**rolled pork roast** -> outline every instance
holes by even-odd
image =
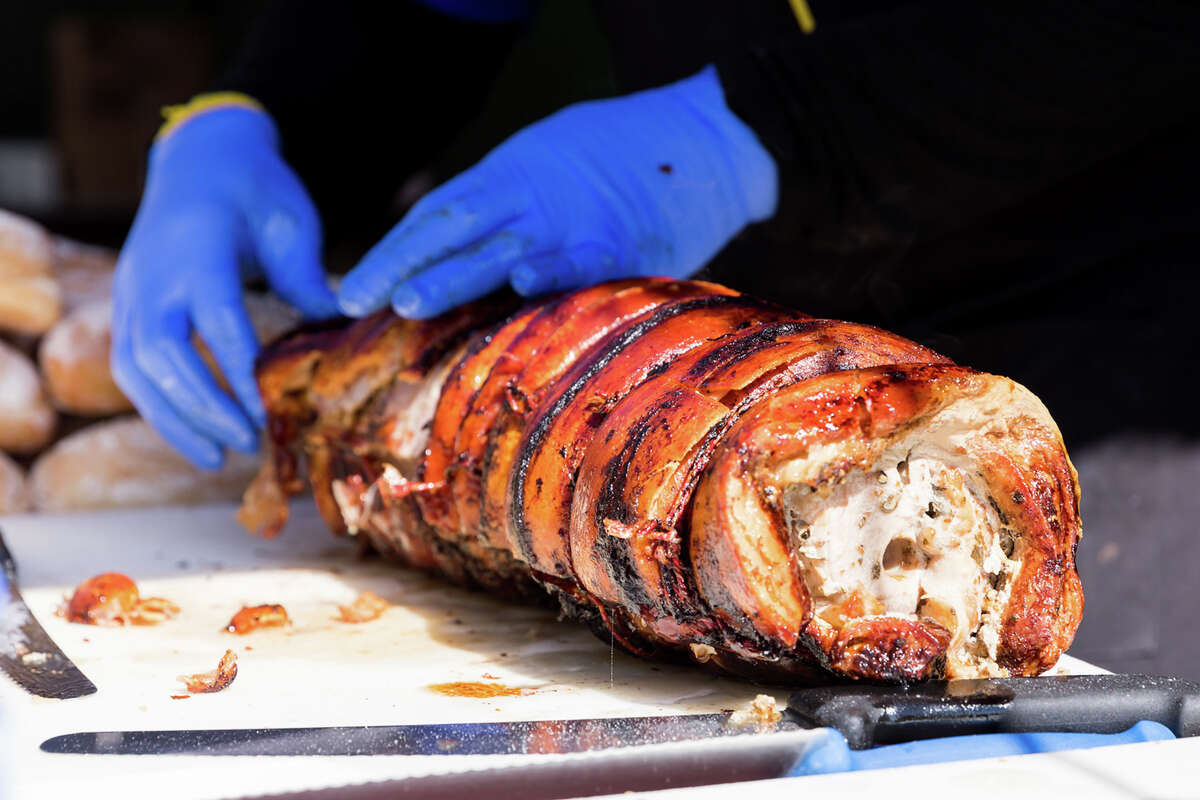
[[[274,536],[287,522],[286,498],[309,488],[332,531],[357,537],[389,559],[509,598],[550,601],[633,653],[652,658],[691,659],[739,674],[798,682],[856,679],[892,681],[1038,674],[1056,663],[1079,625],[1083,600],[1074,555],[1081,534],[1078,481],[1054,421],[1035,395],[1011,380],[961,367],[909,340],[870,326],[810,317],[708,282],[642,279],[608,283],[526,304],[494,297],[428,321],[403,320],[389,313],[298,330],[266,348],[257,370],[268,413],[272,453],[245,498],[240,518],[250,530]]]

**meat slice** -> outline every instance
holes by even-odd
[[[797,316],[793,313],[749,297],[709,296],[666,304],[650,316],[617,333],[569,371],[552,388],[542,404],[526,425],[509,480],[507,507],[509,548],[538,572],[569,581],[574,581],[567,538],[577,471],[593,435],[610,408],[645,379],[668,368],[674,360],[711,340],[757,323]]]
[[[417,501],[423,517],[444,538],[452,538],[458,533],[459,525],[456,507],[449,487],[450,473],[460,467],[455,449],[456,437],[470,410],[472,401],[498,360],[542,308],[541,304],[533,304],[520,310],[472,342],[446,379],[432,419],[430,433],[418,474],[420,481],[436,485],[436,489],[418,494]]]
[[[608,331],[629,318],[677,297],[733,293],[723,287],[699,282],[652,279],[601,284],[564,295],[546,304],[505,349],[476,393],[455,439],[456,470],[451,473],[449,482],[456,509],[461,537],[489,539],[483,525],[484,461],[496,427],[505,408],[528,408],[536,405],[543,386],[563,371]],[[490,544],[503,546],[503,536],[494,525]]]
[[[447,374],[468,346],[463,340],[511,308],[511,301],[501,299],[472,304],[432,320],[406,321],[384,311],[348,324],[334,323],[306,328],[267,347],[259,359],[257,373],[268,414],[272,456],[248,491],[240,519],[251,528],[269,536],[283,527],[287,518],[286,496],[302,490],[306,476],[323,519],[336,534],[364,534],[375,548],[410,565],[467,580],[459,555],[437,545],[410,496],[420,485],[415,470],[424,451],[430,421]]]
[[[490,591],[517,596],[541,593],[529,579],[528,569],[505,551],[481,547],[473,540],[445,538],[423,516],[416,498],[444,487],[416,478],[417,465],[442,387],[454,365],[462,359],[462,349],[446,356],[417,383],[396,382],[361,413],[360,433],[343,444],[321,448],[310,461],[310,474],[314,482],[328,479],[337,513],[350,533],[362,533],[375,549],[402,561],[449,577],[457,582],[478,585]],[[329,472],[318,473],[317,464]]]
[[[544,338],[588,306],[611,294],[611,287],[606,284],[552,300],[540,309],[503,351],[499,352],[485,378],[471,399],[468,409],[456,434],[454,445],[455,469],[448,474],[448,488],[454,504],[459,537],[475,539],[479,533],[481,486],[480,462],[486,448],[490,429],[507,399],[506,389],[521,370],[528,359],[538,352]]]
[[[890,680],[1036,674],[1052,665],[1071,640],[1082,610],[1082,595],[1073,553],[1080,536],[1077,481],[1052,418],[1033,394],[1009,380],[960,367],[924,365],[832,373],[791,387],[757,403],[735,424],[697,487],[690,528],[690,562],[699,591],[727,633],[727,645],[750,639],[765,653],[807,648],[835,673],[849,677]]]
[[[678,528],[700,474],[725,432],[753,402],[782,388],[831,371],[882,364],[945,362],[941,356],[908,340],[868,326],[824,320],[764,324],[726,335],[673,360],[667,369],[651,377],[614,405],[597,431],[579,469],[570,516],[570,545],[576,578],[592,597],[623,610],[642,631],[667,644],[707,643],[713,628],[694,590],[686,560],[685,544]]]
[[[440,359],[458,343],[492,321],[510,307],[509,303],[473,303],[432,320],[409,320],[397,317],[386,309],[354,322],[343,330],[334,341],[325,343],[322,355],[307,382],[310,403],[323,423],[351,426],[359,421],[357,413],[377,393],[397,381],[414,382],[421,380]]]
[[[614,285],[613,293],[574,316],[568,324],[550,333],[521,371],[506,387],[506,403],[499,406],[499,414],[489,432],[480,467],[481,508],[480,535],[493,547],[509,549],[506,511],[509,477],[526,423],[542,404],[554,381],[616,331],[629,326],[667,304],[690,298],[709,296],[731,296],[736,294],[725,287],[698,281],[641,280]]]

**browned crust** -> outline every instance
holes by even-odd
[[[592,305],[572,318],[568,324],[551,333],[537,353],[529,359],[524,368],[506,387],[506,400],[488,434],[488,443],[481,462],[481,535],[491,546],[506,549],[509,542],[506,511],[509,478],[526,424],[543,402],[554,381],[577,362],[587,358],[593,347],[603,347],[605,340],[664,305],[677,300],[705,296],[732,296],[737,293],[715,284],[697,281],[677,281],[657,279],[617,285],[612,295]]]
[[[842,675],[868,680],[896,682],[913,682],[932,677],[939,677],[940,661],[950,642],[950,632],[933,623],[883,617],[854,619],[846,624],[828,650],[829,668]]]
[[[472,398],[455,439],[455,470],[449,474],[449,489],[455,505],[459,536],[475,539],[480,531],[482,492],[482,460],[488,444],[490,431],[510,395],[508,389],[530,361],[540,352],[546,339],[592,305],[609,297],[624,284],[601,284],[548,301],[497,358],[487,376]]]
[[[1077,477],[1056,430],[1023,419],[1008,440],[1020,445],[1014,450],[997,450],[980,454],[986,457],[987,478],[1001,489],[994,494],[1001,513],[1022,533],[1027,547],[1022,569],[1016,578],[1001,635],[1000,664],[1016,674],[1036,674],[1052,666],[1069,645],[1080,622],[1083,605],[1082,586],[1075,566],[1075,550],[1081,537],[1082,523],[1079,514],[1080,493]]]
[[[451,471],[460,467],[456,463],[455,440],[480,386],[486,379],[498,359],[543,307],[540,303],[522,309],[474,341],[448,376],[435,411],[426,451],[418,472],[418,480],[442,486],[438,489],[423,493],[416,498],[424,519],[444,537],[454,537],[459,531],[459,522],[449,483]]]
[[[509,480],[507,506],[509,546],[538,572],[562,578],[573,578],[568,535],[577,470],[597,429],[612,406],[648,377],[669,367],[674,360],[712,339],[760,322],[784,319],[795,314],[750,298],[713,295],[667,303],[649,316],[615,333],[556,382],[535,414],[527,422]]]

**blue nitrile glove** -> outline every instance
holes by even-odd
[[[428,317],[509,284],[523,296],[568,289],[620,277],[656,275],[685,276],[699,269],[748,223],[771,217],[777,201],[777,171],[773,160],[750,129],[729,110],[714,67],[679,82],[629,96],[571,106],[518,132],[471,168],[425,196],[343,281],[337,298],[344,313],[361,316],[390,303],[404,317]]]
[[[182,120],[169,121],[151,149],[145,190],[134,224],[119,257],[114,286],[112,369],[116,382],[142,414],[164,438],[200,467],[215,468],[223,462],[222,445],[249,452],[257,448],[256,426],[263,426],[265,414],[252,370],[259,345],[242,302],[242,279],[261,274],[274,291],[310,318],[337,315],[336,299],[326,283],[321,261],[321,228],[315,209],[301,183],[280,156],[278,134],[271,118],[250,99],[240,95],[218,95],[192,101]],[[205,341],[231,386],[235,400],[223,392],[189,340],[193,330]]]
[[[808,748],[785,776],[792,777],[907,766],[1101,747],[1175,739],[1174,733],[1164,725],[1155,721],[1141,720],[1125,731],[1110,734],[1049,732],[1003,733],[954,736],[916,741],[861,750],[851,750],[841,733],[833,729],[826,729],[823,737]]]

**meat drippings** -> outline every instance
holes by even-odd
[[[893,443],[868,470],[854,470],[832,485],[793,483],[784,487],[785,518],[794,551],[799,557],[813,604],[814,623],[839,629],[850,619],[871,614],[932,621],[949,631],[952,637],[946,656],[950,674],[966,669],[975,674],[1003,674],[995,663],[998,641],[999,611],[1007,600],[1008,587],[1020,563],[1011,559],[1014,539],[987,500],[986,491],[958,459],[934,443],[907,441]]]

